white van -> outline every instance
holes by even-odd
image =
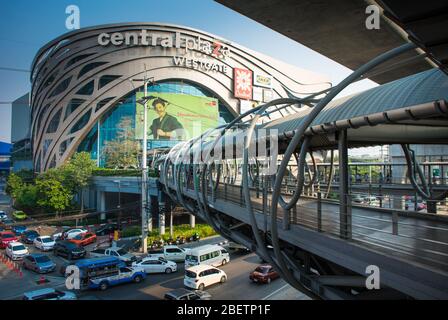
[[[185,258],[185,267],[188,268],[188,267],[203,264],[214,266],[219,266],[224,265],[230,261],[230,257],[228,251],[222,247],[218,245],[204,245],[199,247],[191,249],[187,254]]]
[[[205,287],[218,283],[223,283],[227,281],[227,276],[224,271],[221,270],[208,265],[198,265],[189,268],[185,270],[184,285],[189,288],[197,289],[203,291]]]

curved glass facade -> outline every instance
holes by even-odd
[[[129,119],[128,123],[133,131],[134,135],[136,134],[137,104],[137,95],[143,93],[143,87],[140,87],[130,94],[120,99],[96,124],[78,147],[78,152],[85,151],[90,152],[92,159],[95,159],[100,167],[104,167],[106,163],[103,150],[108,141],[112,141],[117,138],[120,124],[124,119]],[[219,106],[219,115],[218,124],[220,125],[229,122],[234,119],[233,115],[223,103],[212,93],[205,89],[193,84],[182,81],[165,81],[148,87],[148,92],[159,93],[167,93],[180,94],[197,97],[214,98],[218,100]],[[148,149],[154,148],[162,146],[162,142],[149,139],[148,142]],[[178,141],[165,141],[163,143],[164,146],[177,143]]]

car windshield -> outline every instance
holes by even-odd
[[[23,245],[16,245],[18,246],[13,246],[12,249],[13,251],[17,251],[26,250],[25,246]]]
[[[169,262],[164,258],[160,257],[158,260],[164,263],[165,263]]]
[[[263,274],[267,273],[268,269],[267,267],[258,267],[254,270],[257,272],[259,272]]]
[[[53,242],[53,240],[52,239],[48,237],[43,237],[45,238],[41,238],[42,242],[45,243]]]
[[[116,251],[120,256],[127,254],[127,251],[123,249],[120,249]]]
[[[14,235],[12,234],[3,234],[2,237],[4,239],[9,239],[14,238]]]
[[[198,257],[196,256],[190,255],[186,255],[186,260],[192,262],[198,262]]]
[[[51,261],[48,256],[37,256],[39,257],[35,257],[36,262],[39,263],[44,263],[49,262]]]
[[[196,278],[197,275],[195,275],[197,274],[191,271],[187,270],[186,269],[185,274],[186,276],[190,278]]]
[[[82,235],[81,234],[76,236],[72,239],[78,240],[82,240]]]
[[[38,233],[36,231],[32,230],[28,231],[26,233],[27,236],[31,236],[38,235]]]

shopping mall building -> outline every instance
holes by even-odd
[[[142,142],[143,132],[143,106],[138,102],[144,95],[144,79],[148,84],[148,95],[152,97],[148,102],[148,149],[174,144],[180,139],[196,136],[207,129],[229,121],[239,114],[261,103],[290,94],[301,96],[329,88],[328,78],[284,63],[208,33],[181,26],[153,23],[122,23],[86,28],[65,34],[47,44],[39,50],[32,64],[30,103],[30,138],[34,170],[40,172],[61,164],[77,151],[88,151],[101,167],[108,165],[104,150],[108,142],[116,139],[121,130],[126,129],[126,135]],[[171,121],[159,121],[156,101],[161,102]],[[165,135],[167,131],[181,128],[183,133],[179,136]]]

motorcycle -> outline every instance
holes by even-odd
[[[200,237],[198,233],[196,233],[192,235],[189,239],[190,242],[199,241],[200,239]]]
[[[176,239],[176,245],[184,244],[186,241],[185,237],[181,236],[183,237],[177,236]]]

